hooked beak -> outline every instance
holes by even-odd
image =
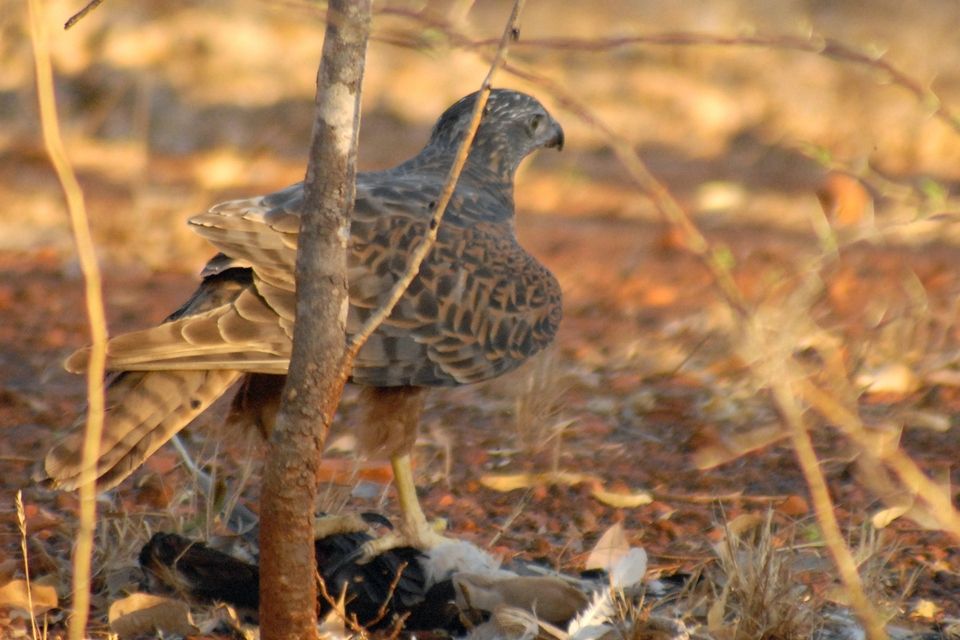
[[[543,146],[548,148],[552,148],[556,147],[558,151],[562,151],[564,143],[564,133],[559,123],[553,122],[551,135]]]

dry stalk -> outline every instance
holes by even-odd
[[[537,356],[534,360],[528,374],[523,381],[523,387],[514,399],[514,425],[520,447],[530,456],[534,456],[551,446],[551,471],[558,472],[564,430],[570,425],[570,421],[558,421],[567,385],[561,381],[556,365],[555,348],[549,348]]]
[[[790,380],[783,376],[770,378],[773,393],[785,421],[789,427],[791,441],[811,496],[816,517],[821,528],[826,546],[832,557],[853,609],[863,625],[870,640],[883,640],[888,637],[879,616],[865,595],[861,578],[852,554],[844,539],[834,511],[834,506],[804,418],[803,411]]]
[[[81,188],[67,156],[60,132],[53,83],[53,75],[44,11],[40,0],[29,0],[31,42],[34,50],[38,97],[44,144],[65,195],[85,286],[85,300],[91,335],[90,357],[87,372],[87,393],[88,403],[80,485],[80,514],[74,556],[73,579],[73,615],[70,620],[69,634],[70,640],[82,640],[89,614],[91,561],[96,514],[96,462],[102,433],[104,414],[104,377],[107,335],[100,274],[92,241]]]
[[[105,0],[90,0],[83,8],[68,19],[64,26],[65,30],[70,29],[72,27],[101,4]]]
[[[700,258],[710,271],[729,306],[747,323],[753,319],[734,280],[730,266],[711,246],[690,217],[677,202],[668,189],[651,174],[635,150],[598,119],[590,109],[557,84],[543,76],[505,64],[503,68],[522,78],[544,87],[567,108],[598,129],[606,139],[641,190],[649,195],[664,217],[683,232],[689,250]],[[833,512],[833,505],[802,417],[802,410],[788,387],[784,388],[784,381],[776,382],[778,377],[760,376],[771,384],[778,402],[790,402],[780,407],[785,417],[791,420],[791,435],[802,470],[813,494],[815,510],[831,552],[845,586],[850,592],[851,603],[866,628],[871,640],[886,638],[883,627],[863,592],[861,582],[850,552],[846,546]]]
[[[423,262],[436,242],[440,224],[464,166],[484,112],[485,107],[492,88],[492,79],[496,71],[504,64],[509,43],[517,39],[519,31],[519,19],[525,0],[514,0],[513,7],[486,76],[483,81],[476,100],[466,135],[458,150],[436,205],[425,236],[412,252],[405,273],[392,287],[384,304],[371,315],[356,334],[349,340],[344,357],[342,368],[348,371],[362,346],[382,322],[387,318],[417,275]]]
[[[330,606],[339,619],[361,638],[370,637],[367,628],[360,624],[356,616],[347,614],[345,606],[345,591],[348,585],[343,585],[343,593],[339,600],[335,600],[328,591],[325,581],[319,571],[315,569],[315,578],[317,582],[319,594]],[[406,562],[402,562],[391,580],[386,596],[373,619],[368,622],[366,626],[373,626],[384,620],[388,612],[390,602],[394,595],[405,570],[408,566]],[[391,631],[384,636],[389,640],[397,638],[403,629],[403,624],[410,613],[403,613],[393,622]]]
[[[956,539],[960,541],[960,512],[953,505],[949,493],[927,476],[914,461],[899,448],[877,447],[875,441],[866,430],[858,414],[845,407],[832,396],[809,380],[799,380],[796,391],[803,400],[838,428],[860,448],[871,453],[877,460],[887,465],[907,488],[928,506],[930,514],[939,522],[941,527]]]
[[[32,632],[34,640],[38,640],[40,637],[33,604],[28,555],[27,534],[25,514],[22,498],[22,491],[18,490],[15,497],[15,501],[19,533],[20,533],[21,548],[23,559],[26,588],[27,602],[28,606]]]

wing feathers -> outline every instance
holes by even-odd
[[[234,301],[199,314],[184,316],[152,328],[118,336],[109,342],[107,367],[111,370],[130,370],[219,368],[236,369],[255,363],[282,361],[284,370],[291,344],[288,331],[292,331],[292,320],[287,322],[253,291],[248,289],[242,292]],[[73,354],[66,362],[65,367],[72,372],[85,371],[89,357],[89,349],[84,349]],[[270,367],[272,373],[277,367]]]
[[[237,371],[215,370],[211,371],[160,371],[125,373],[114,379],[107,389],[107,408],[103,437],[97,462],[98,488],[106,490],[121,482],[150,455],[190,422],[230,387],[242,374]],[[81,420],[66,438],[51,449],[45,460],[46,472],[58,486],[68,489],[77,488],[82,471],[83,432]]]

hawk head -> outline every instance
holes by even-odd
[[[524,93],[505,89],[494,89],[490,93],[479,128],[469,155],[468,167],[486,167],[505,178],[511,179],[520,162],[532,152],[542,147],[562,149],[564,138],[563,130],[538,100]],[[478,91],[461,99],[446,110],[434,126],[428,147],[438,147],[449,153],[455,152],[468,130]]]

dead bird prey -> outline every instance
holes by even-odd
[[[345,613],[354,623],[370,630],[391,629],[401,625],[408,631],[443,629],[455,634],[464,631],[455,602],[452,580],[446,579],[427,586],[426,556],[412,547],[399,547],[382,553],[363,563],[346,560],[372,538],[366,530],[366,522],[389,525],[388,521],[373,514],[364,514],[359,526],[319,537],[315,541],[317,569],[327,593],[318,595],[317,605],[318,615],[322,620],[343,595]],[[139,560],[152,592],[173,592],[192,601],[203,603],[222,602],[234,606],[245,619],[256,620],[259,603],[259,570],[257,566],[240,560],[206,545],[172,533],[155,533],[141,550]]]
[[[359,553],[373,540],[368,524],[392,527],[389,521],[375,513],[324,518],[317,521],[315,542],[317,570],[326,591],[318,596],[317,607],[321,619],[332,610],[332,602],[343,600],[346,617],[369,630],[440,631],[457,638],[505,608],[525,611],[550,624],[565,625],[588,605],[587,593],[596,587],[609,589],[609,583],[590,583],[530,565],[517,566],[525,575],[501,567],[499,561],[484,551],[464,541],[447,541],[425,552],[409,547],[398,547],[376,554],[366,562]],[[198,603],[223,602],[234,606],[247,621],[256,618],[259,601],[259,567],[173,533],[156,533],[142,549],[139,558],[151,592],[172,592]]]
[[[408,455],[415,441],[425,388],[461,385],[490,379],[515,368],[552,342],[561,318],[561,293],[555,277],[520,246],[515,235],[513,185],[515,171],[524,158],[541,147],[563,148],[563,130],[536,99],[513,90],[493,90],[466,164],[440,228],[437,241],[400,302],[359,353],[349,380],[365,387],[366,418],[357,431],[362,448],[391,458],[403,520],[398,524],[404,541],[423,549],[437,543],[439,536],[428,526],[417,499]],[[191,220],[194,230],[221,250],[204,268],[202,282],[192,297],[160,326],[115,337],[109,342],[107,368],[117,373],[107,388],[107,420],[95,471],[101,489],[113,487],[236,383],[240,383],[232,412],[270,432],[291,353],[295,308],[295,259],[304,191],[302,182],[270,195],[220,204]],[[384,301],[391,287],[404,274],[411,251],[425,235],[458,146],[465,137],[477,94],[470,94],[447,109],[434,126],[429,141],[418,155],[390,170],[359,174],[348,251],[349,307],[346,333],[353,334]],[[62,488],[75,488],[80,481],[83,420],[46,456],[45,471]],[[77,373],[87,368],[88,350],[81,350],[68,359],[66,368]]]

